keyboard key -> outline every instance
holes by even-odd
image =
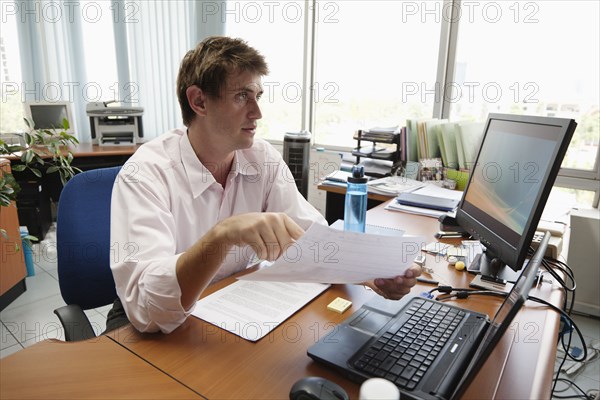
[[[400,376],[405,379],[410,380],[416,371],[417,369],[414,367],[409,365],[405,368]]]

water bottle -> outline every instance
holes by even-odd
[[[355,165],[352,169],[352,176],[348,177],[347,191],[345,197],[344,222],[344,230],[348,231],[365,232],[366,213],[367,205],[367,179],[364,174],[364,167]]]

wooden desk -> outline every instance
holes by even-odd
[[[190,317],[183,325],[170,334],[142,334],[127,326],[111,333],[111,337],[147,361],[208,398],[237,399],[286,399],[293,383],[304,376],[322,376],[340,384],[352,398],[357,398],[359,386],[330,369],[312,361],[305,353],[309,347],[355,311],[374,294],[359,285],[334,285],[257,343],[249,342],[194,317]],[[528,302],[466,393],[464,398],[549,398],[559,322],[559,315],[547,308]],[[367,213],[368,223],[404,228],[408,233],[422,235],[433,240],[433,234],[439,227],[436,219],[384,210],[381,205]],[[458,272],[443,260],[428,255],[427,264],[435,268],[436,274],[456,287],[467,287],[472,276],[465,272]],[[466,308],[493,315],[501,302],[498,298],[480,296],[452,302]],[[338,296],[353,300],[353,306],[342,315],[327,310],[326,305]],[[559,304],[562,299],[562,291],[546,285],[534,291],[535,295]],[[208,288],[204,296],[234,281],[232,277]],[[412,290],[417,293],[431,289],[430,285],[419,285]]]
[[[20,224],[28,227],[29,233],[41,240],[43,239],[52,222],[51,204],[59,201],[61,191],[63,186],[58,173],[50,174],[45,174],[39,179],[29,171],[20,172],[14,172],[15,179],[20,183],[22,190],[17,197],[17,206]],[[68,149],[73,153],[72,165],[84,171],[89,170],[123,165],[128,159],[141,145],[127,146],[100,146],[89,143],[81,143]],[[20,163],[20,159],[16,157],[9,157],[12,163]]]
[[[43,342],[0,360],[0,397],[80,398],[85,397],[119,398],[132,397],[147,398],[204,396],[208,398],[231,399],[287,399],[291,387],[298,379],[308,376],[321,376],[340,384],[354,400],[358,395],[359,385],[328,368],[311,360],[306,354],[307,348],[333,329],[375,294],[358,285],[334,285],[258,342],[250,342],[194,317],[189,317],[184,324],[170,334],[141,334],[129,325],[112,332],[108,336],[84,342],[68,343],[53,341]],[[559,322],[559,314],[543,306],[528,301],[464,395],[465,399],[550,398],[551,385]],[[437,219],[383,210],[381,205],[368,212],[369,223],[404,228],[408,233],[421,235],[432,239],[438,225]],[[465,272],[458,272],[443,260],[427,255],[427,262],[441,278],[456,287],[467,287],[472,276]],[[451,302],[465,308],[493,315],[502,301],[494,297],[473,297]],[[532,294],[546,299],[557,305],[562,301],[562,290],[546,284],[534,289]],[[327,305],[338,296],[352,300],[353,307],[341,315],[326,309]],[[230,277],[210,287],[203,295],[207,295],[233,282],[235,278]],[[431,285],[417,285],[412,292],[430,291]]]
[[[202,398],[200,395],[149,364],[108,337],[101,337],[81,342],[64,342],[56,340],[48,340],[34,345],[0,360],[0,398],[79,399],[85,398],[136,399],[160,398],[179,399]]]
[[[344,209],[346,188],[344,187],[325,184],[322,183],[317,186],[318,189],[326,191],[326,213],[325,217],[329,225],[334,223],[336,220],[344,218]],[[371,209],[389,200],[395,196],[372,193],[368,193],[367,202],[367,210]]]

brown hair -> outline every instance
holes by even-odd
[[[189,105],[186,93],[188,87],[196,85],[210,97],[219,98],[227,79],[228,75],[235,72],[248,71],[259,74],[263,76],[268,74],[268,67],[264,58],[258,51],[248,45],[245,40],[220,36],[213,36],[205,39],[197,45],[195,49],[188,51],[181,63],[177,79],[177,93],[181,109],[184,125],[189,126],[196,115]]]

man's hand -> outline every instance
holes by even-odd
[[[280,257],[285,249],[304,234],[304,230],[289,217],[283,213],[249,213],[231,217],[224,220],[219,223],[215,227],[225,239],[226,244],[239,246],[246,245],[251,246],[259,258],[266,260],[273,261]]]
[[[403,276],[398,276],[388,279],[383,279],[379,278],[369,282],[365,283],[368,286],[374,291],[383,297],[387,299],[397,300],[409,293],[411,288],[417,283],[416,279],[421,273],[421,268],[417,266],[413,266],[407,270]]]

